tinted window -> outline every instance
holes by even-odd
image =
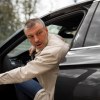
[[[8,55],[11,57],[15,56],[25,51],[29,50],[29,49],[31,46],[30,42],[26,39],[25,41],[24,41],[11,51]]]
[[[89,46],[100,45],[100,3],[96,11],[95,12],[95,13],[91,22],[91,24],[89,28],[87,36],[85,42],[84,46]]]
[[[72,41],[77,33],[79,27],[81,23],[83,18],[84,18],[84,11],[80,10],[78,11],[77,11],[66,14],[56,17],[46,22],[46,23],[48,26],[49,32],[52,33],[57,34],[63,37],[67,43],[68,42],[70,45],[72,42]]]

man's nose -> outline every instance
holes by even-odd
[[[37,41],[39,40],[37,36],[34,36],[34,37],[35,42],[39,42]]]

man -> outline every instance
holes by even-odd
[[[30,42],[33,46],[35,51],[37,52],[35,56],[34,60],[33,60],[29,62],[24,66],[23,67],[19,67],[10,71],[0,74],[0,84],[6,84],[17,83],[26,82],[31,79],[36,77],[38,79],[40,86],[36,83],[38,85],[35,87],[39,86],[39,89],[36,90],[36,94],[35,95],[34,100],[54,100],[54,95],[55,85],[59,69],[59,67],[58,67],[60,62],[65,56],[67,53],[69,48],[68,44],[67,44],[58,36],[52,34],[48,34],[48,31],[44,24],[42,20],[38,18],[33,18],[35,19],[29,19],[26,23],[24,28],[24,32],[26,36]],[[33,83],[33,87],[35,85],[34,81]],[[33,51],[32,49],[31,51]]]

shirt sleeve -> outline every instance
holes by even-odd
[[[62,59],[62,55],[64,57],[66,54],[68,50],[68,46],[66,49],[61,49],[63,48],[58,46],[53,48],[48,47],[44,50],[43,50],[39,56],[38,56],[33,60],[29,62],[24,66],[16,68],[10,71],[8,71],[4,73],[0,74],[0,84],[5,84],[18,83],[31,79],[41,74],[46,72],[55,67],[58,67],[60,59]]]

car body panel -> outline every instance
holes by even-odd
[[[84,47],[78,48],[74,48],[70,50],[66,56],[66,61],[65,61],[61,64],[68,65],[77,65],[80,64],[78,65],[83,64],[94,64],[98,63],[96,64],[100,63],[100,55],[98,55],[100,52],[100,45],[98,46]]]

